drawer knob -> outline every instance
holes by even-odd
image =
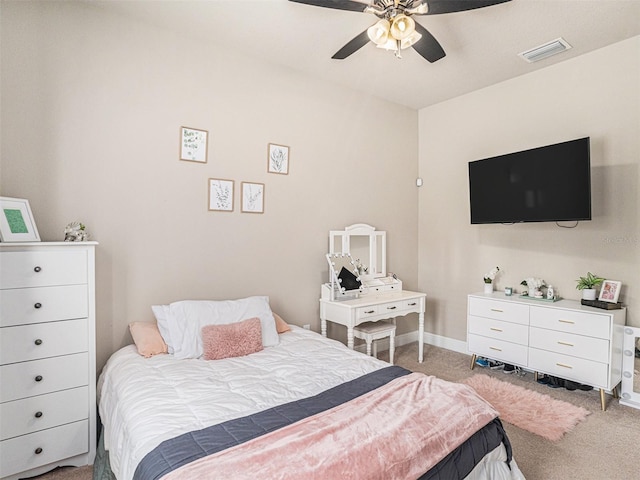
[[[35,449],[34,453],[38,455],[42,453],[43,449],[40,447],[39,447]]]
[[[39,345],[38,346],[42,344],[44,342],[40,339],[37,339],[34,341],[35,345]]]
[[[36,266],[34,269],[34,272],[38,273],[42,271],[40,270],[42,270],[40,266]]]
[[[410,306],[416,306],[417,304],[416,302],[412,302],[412,303],[407,304]]]
[[[387,307],[388,310],[392,310],[398,308],[395,306],[391,306]]]
[[[375,312],[375,310],[371,310],[369,311],[365,311],[366,314],[371,314]]]
[[[37,382],[41,382],[43,379],[44,378],[40,375],[37,375],[34,380]]]
[[[42,304],[38,302],[34,304],[34,308],[39,309],[42,307]]]
[[[41,418],[43,415],[44,414],[40,411],[39,411],[35,413],[35,417],[37,418]]]

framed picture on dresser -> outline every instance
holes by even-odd
[[[0,242],[20,242],[41,241],[28,200],[18,198],[0,197]]]
[[[612,303],[617,303],[619,297],[621,286],[621,281],[605,280],[602,284],[599,297],[599,300]]]

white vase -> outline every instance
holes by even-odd
[[[493,284],[491,283],[484,283],[484,293],[487,294],[491,294],[493,291]]]
[[[593,289],[583,289],[582,292],[582,298],[586,300],[595,300],[596,298],[596,289],[591,288]]]

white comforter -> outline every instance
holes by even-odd
[[[170,355],[159,355],[146,359],[138,355],[135,346],[130,345],[114,353],[105,366],[98,382],[99,411],[103,422],[105,447],[108,451],[112,470],[118,479],[131,479],[140,460],[161,442],[184,433],[264,410],[273,406],[311,396],[372,371],[385,367],[387,363],[348,349],[343,344],[294,326],[291,332],[280,335],[280,345],[243,357],[212,361],[195,359],[179,360]],[[156,422],[153,418],[162,418],[162,422]]]

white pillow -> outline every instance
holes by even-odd
[[[212,325],[221,325],[235,323],[251,318],[256,317],[260,318],[262,333],[262,342],[264,347],[277,345],[279,340],[274,317],[269,305],[269,298],[265,296],[255,296],[237,300],[215,301],[182,301],[171,303],[168,309],[168,318],[169,334],[174,351],[174,356],[179,359],[190,358],[198,358],[203,355],[203,351],[201,331],[203,326]]]
[[[156,305],[151,307],[154,315],[156,319],[157,325],[161,335],[164,341],[168,347],[168,353],[173,354],[174,350],[171,339],[169,327],[168,323],[169,323],[169,305]]]

